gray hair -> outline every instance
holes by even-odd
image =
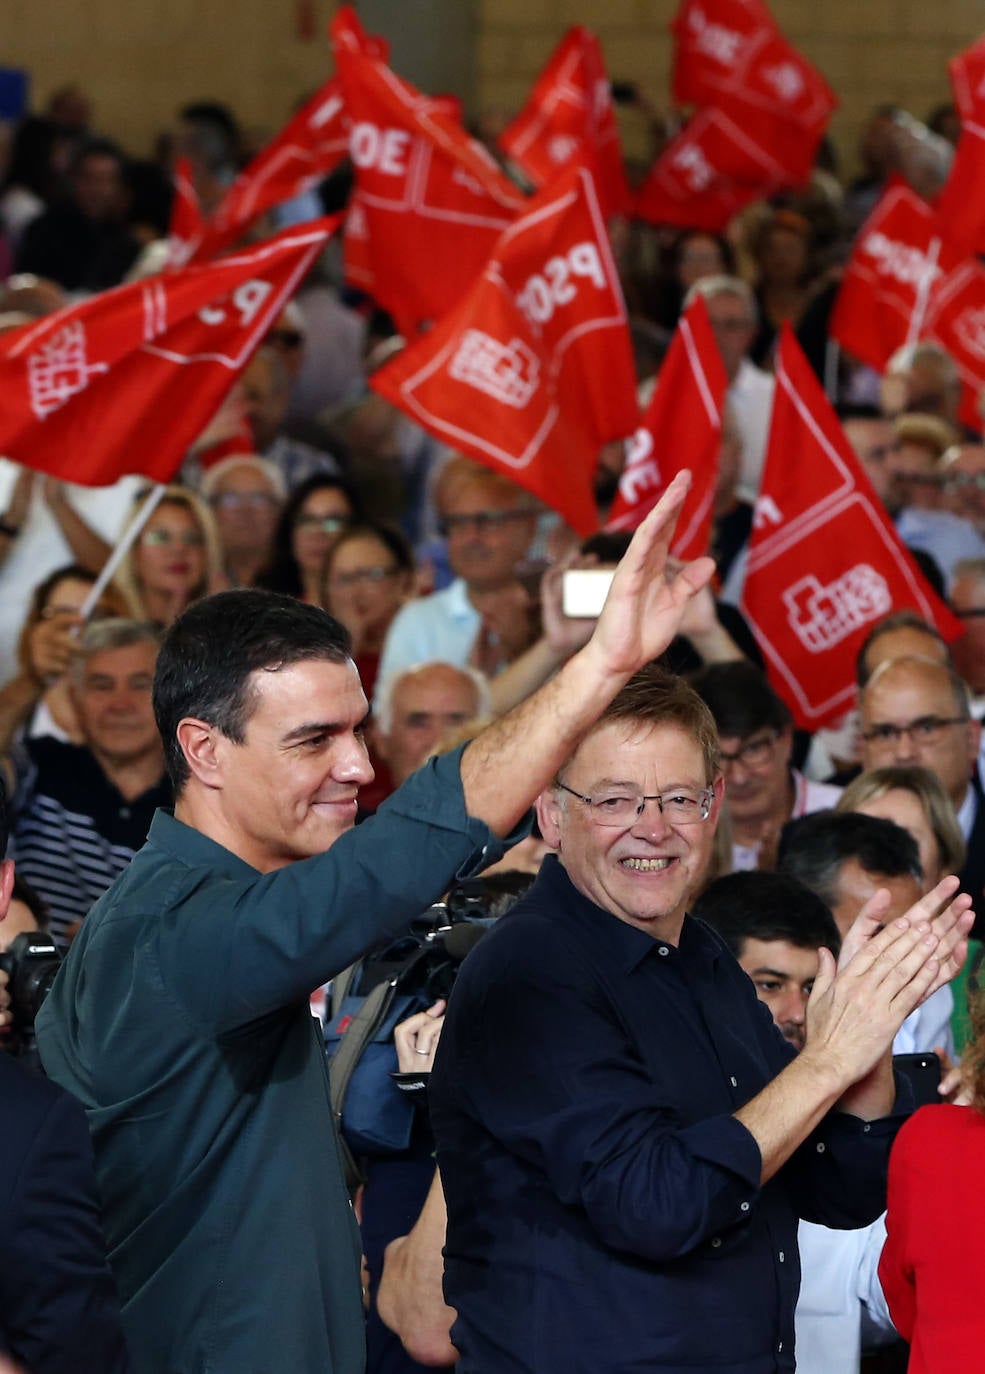
[[[230,472],[242,467],[254,469],[265,478],[277,499],[283,503],[287,499],[287,484],[281,469],[272,461],[255,454],[245,452],[230,455],[205,470],[199,485],[200,493],[205,500],[210,501],[223,477]]]
[[[475,717],[493,716],[494,711],[489,683],[485,675],[478,670],[469,666],[460,666],[440,660],[417,663],[406,670],[391,674],[377,685],[373,703],[373,717],[383,735],[390,735],[393,723],[393,699],[398,686],[412,676],[433,667],[444,667],[470,680],[476,688],[477,698]]]
[[[70,672],[73,682],[81,682],[86,664],[91,657],[103,651],[127,648],[148,642],[159,648],[162,642],[162,632],[151,622],[120,618],[93,620],[86,626],[79,641],[78,651],[72,661]]]
[[[741,299],[747,308],[751,325],[757,325],[759,317],[758,307],[753,291],[746,281],[736,276],[721,274],[701,278],[690,287],[684,298],[683,307],[685,311],[699,295],[707,301],[719,295],[732,295]]]

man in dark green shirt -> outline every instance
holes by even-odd
[[[361,734],[367,708],[343,629],[321,611],[269,593],[231,591],[193,606],[172,628],[160,653],[154,688],[155,711],[177,800],[174,816],[157,813],[147,843],[86,920],[37,1022],[40,1048],[49,1074],[83,1101],[88,1111],[114,1269],[136,1369],[142,1374],[358,1374],[363,1365],[363,1324],[358,1277],[359,1241],[341,1174],[322,1049],[308,1007],[308,993],[432,902],[454,877],[477,871],[498,857],[527,808],[625,681],[671,641],[689,598],[708,581],[713,564],[702,558],[668,581],[663,574],[667,546],[688,481],[678,478],[635,536],[591,641],[545,687],[459,752],[427,764],[355,832],[357,789],[373,777]]]

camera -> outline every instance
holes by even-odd
[[[7,990],[10,996],[10,1009],[13,1019],[12,1035],[7,1038],[6,1047],[10,1053],[29,1060],[37,1060],[34,1033],[35,1018],[50,989],[61,962],[59,953],[51,938],[44,931],[28,931],[17,934],[6,951],[0,954],[0,968],[8,974]]]

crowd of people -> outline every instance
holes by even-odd
[[[724,235],[612,223],[644,406],[683,307],[702,295],[729,380],[709,557],[681,565],[667,550],[686,482],[676,481],[634,537],[603,530],[625,459],[621,443],[601,454],[595,488],[601,532],[583,540],[517,483],[440,443],[369,388],[371,373],[404,344],[384,311],[345,284],[333,249],[298,289],[163,493],[135,476],[106,488],[76,487],[0,458],[0,752],[9,804],[9,846],[0,873],[0,953],[25,931],[47,933],[65,962],[37,1018],[44,1069],[86,1107],[95,1153],[94,1180],[76,1103],[52,1085],[0,1084],[28,1139],[3,1131],[7,1180],[36,1146],[41,1175],[5,1208],[30,1233],[32,1191],[62,1179],[37,1223],[44,1244],[11,1239],[0,1274],[0,1344],[28,1374],[358,1373],[367,1340],[370,1374],[459,1365],[467,1373],[651,1370],[849,1372],[874,1350],[881,1367],[925,1371],[965,1368],[979,1339],[975,1180],[983,1149],[985,1012],[977,991],[985,945],[985,444],[960,422],[958,369],[940,345],[916,341],[881,376],[834,348],[827,331],[841,267],[879,190],[906,167],[915,122],[881,107],[862,130],[859,178],[844,186],[830,147],[807,187],[745,209]],[[951,644],[911,610],[875,622],[858,654],[855,708],[812,736],[798,729],[739,606],[774,394],[772,359],[781,324],[793,325],[889,518],[965,631]],[[144,162],[95,129],[90,99],[72,87],[12,128],[0,168],[0,332],[145,271],[168,228],[174,158],[187,157],[202,207],[212,209],[251,150],[233,113],[210,101],[188,106]],[[399,1083],[381,1074],[377,1091],[415,1099],[403,1145],[340,1162],[325,1040],[312,1035],[312,1012],[331,1022],[333,980],[360,960],[361,999],[419,957],[414,921],[443,895],[476,881],[484,919],[453,990],[380,1033]],[[352,183],[345,170],[271,214],[268,231],[344,205]],[[609,569],[613,587],[601,615],[564,614],[566,572]],[[940,1062],[948,1105],[910,1116],[914,1090],[893,1055]],[[10,961],[0,966],[0,1030],[24,1020]],[[100,576],[128,525],[145,517],[109,581]],[[955,138],[956,122],[935,111],[933,138]]]

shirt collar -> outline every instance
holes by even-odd
[[[978,799],[975,787],[969,785],[966,790],[964,798],[960,807],[957,812],[957,820],[966,841],[970,839],[977,813]]]
[[[183,864],[194,866],[204,865],[231,878],[255,880],[259,875],[257,870],[233,853],[201,832],[178,820],[168,812],[159,809],[153,817],[148,836],[148,843],[170,854]]]
[[[556,854],[549,854],[544,859],[531,895],[536,903],[537,894],[546,895],[551,914],[574,918],[582,929],[587,930],[606,958],[611,960],[623,974],[631,972],[662,946],[687,957],[701,956],[716,961],[724,949],[722,942],[702,923],[685,916],[678,946],[654,937],[594,903],[575,887]]]
[[[470,621],[476,619],[478,614],[468,598],[467,586],[464,579],[456,578],[449,585],[446,591],[448,599],[448,609],[452,617],[457,620]]]

